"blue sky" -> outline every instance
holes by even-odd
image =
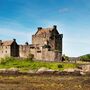
[[[64,34],[63,41],[63,53],[69,56],[78,56],[90,53],[90,0],[0,0],[0,39],[5,40],[16,38],[18,43],[22,43],[22,44],[27,41],[31,43],[31,35],[35,33],[37,31],[37,27],[41,26],[44,27],[52,27],[53,25],[57,25],[59,32]]]

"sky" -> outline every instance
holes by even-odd
[[[37,27],[41,27],[45,28],[49,27],[53,27],[53,25],[57,25],[57,30],[58,28],[59,33],[63,33],[63,54],[68,55],[66,56],[71,56],[76,57],[74,56],[79,56],[90,53],[90,0],[0,0],[0,39],[3,40],[11,40],[14,38],[17,40],[18,44],[24,44],[27,40],[30,44],[31,42],[31,36],[37,31]]]

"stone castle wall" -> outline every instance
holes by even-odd
[[[49,35],[45,34],[41,34],[43,35],[32,35],[32,44],[38,44],[42,46],[45,44],[46,40],[50,41],[49,40],[50,35],[48,34]]]
[[[8,41],[0,42],[0,58],[7,57],[5,56],[9,57],[11,56],[15,57],[19,57],[19,45],[17,45],[16,40],[15,42],[15,38],[13,41]]]
[[[30,53],[30,47],[27,45],[20,45],[19,48],[19,56],[23,58],[27,58]]]
[[[59,51],[48,51],[48,49],[43,49],[42,54],[42,60],[47,61],[58,61],[56,62],[61,61],[61,58],[62,54],[60,53],[57,52]]]
[[[49,48],[47,48],[40,50],[39,48],[39,50],[35,48],[30,48],[30,46],[20,46],[20,55],[19,53],[20,57],[22,57],[27,58],[29,54],[33,54],[34,56],[35,61],[36,60],[47,61],[54,61],[58,62],[62,60],[61,59],[62,54],[57,51],[51,51],[47,49]]]
[[[6,56],[11,56],[10,46],[0,46],[0,58],[2,58]]]
[[[20,51],[19,53],[20,57],[28,57],[29,54],[33,54],[34,55],[34,59],[36,60],[47,61],[57,61],[57,62],[62,60],[62,34],[59,34],[56,28],[56,26],[55,26],[51,29],[47,29],[39,28],[35,35],[32,35],[32,44],[30,45],[21,45],[20,48],[19,52]]]

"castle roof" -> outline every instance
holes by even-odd
[[[57,27],[55,24],[52,28],[46,28],[38,27],[38,30],[35,35],[48,34],[50,34],[53,30],[57,30],[56,31],[58,34]]]
[[[8,40],[10,41],[3,41],[2,44],[4,46],[11,46],[13,42],[13,40]]]
[[[36,33],[36,35],[45,34],[46,32],[46,34],[50,33],[53,29],[54,28],[43,28],[39,29]]]

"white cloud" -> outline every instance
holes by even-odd
[[[4,39],[4,40],[16,38],[18,42],[23,43],[27,41],[31,43],[31,37],[32,39],[31,35],[32,37],[32,32],[21,31],[17,31],[9,29],[4,28],[0,28],[0,33],[1,39]],[[3,38],[3,37],[4,37],[5,38]]]
[[[33,31],[31,31],[31,28],[28,28],[26,27],[14,20],[6,19],[7,20],[3,20],[2,23],[0,21],[0,39],[4,39],[4,40],[16,38],[19,43],[23,43],[27,41],[31,43],[31,38],[33,37],[31,37],[33,33]]]

